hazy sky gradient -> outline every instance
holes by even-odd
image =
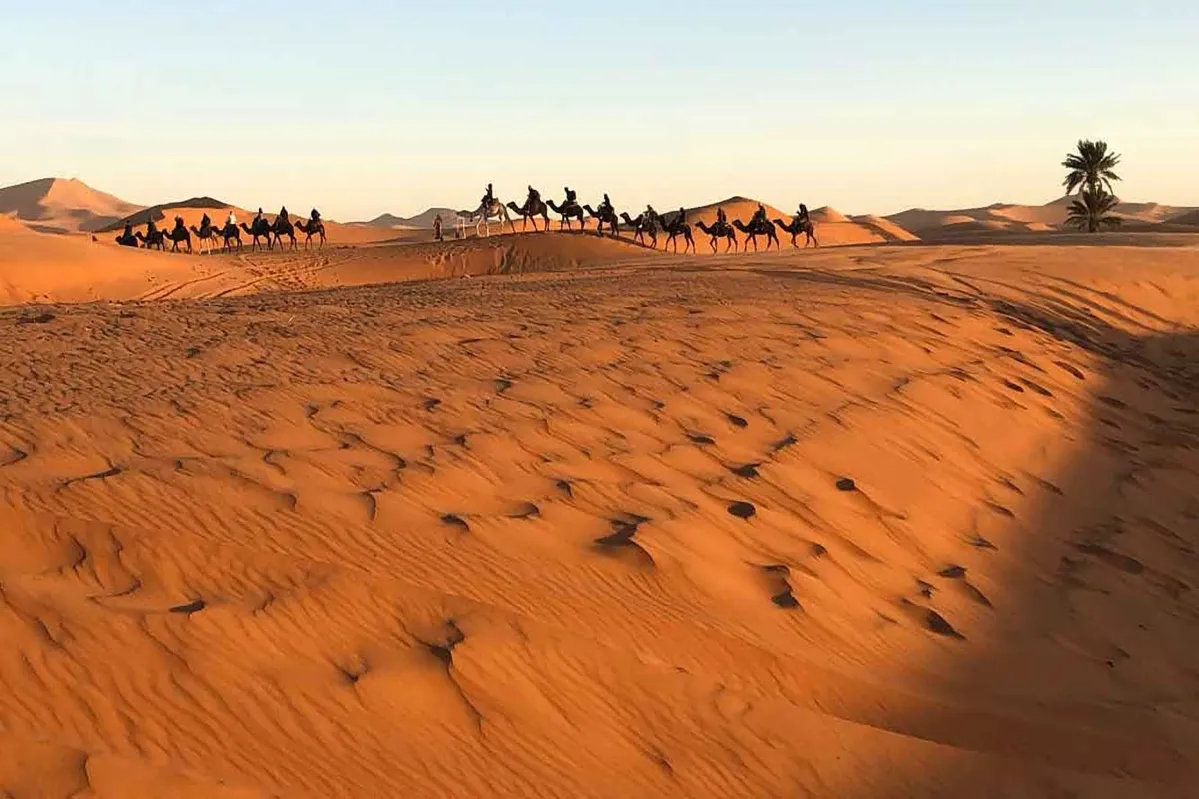
[[[367,0],[197,3],[61,0],[41,4],[22,0],[4,7],[0,29],[0,186],[47,176],[75,177],[133,202],[148,204],[206,194],[246,207],[317,206],[331,219],[361,219],[387,211],[409,216],[431,205],[470,206],[490,179],[503,199],[521,200],[529,182],[553,197],[568,183],[587,201],[608,190],[619,208],[689,206],[743,193],[791,210],[798,200],[857,213],[1051,200],[1060,194],[1061,159],[1079,137],[1106,138],[1123,156],[1121,196],[1174,204],[1199,204],[1199,3],[1182,0],[948,2],[884,0],[760,4],[751,19],[727,0],[512,3],[457,0],[416,4]]]

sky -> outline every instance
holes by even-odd
[[[312,0],[179,3],[77,0],[13,1],[0,14],[0,186],[51,176],[72,177],[143,206],[207,194],[242,207],[319,207],[325,217],[350,222],[389,212],[407,216],[431,206],[474,207],[489,180],[502,200],[522,200],[529,183],[554,198],[569,184],[587,202],[608,191],[618,208],[695,206],[734,195],[749,196],[790,211],[800,201],[852,213],[890,213],[910,207],[959,208],[1002,202],[1044,203],[1061,195],[1062,159],[1080,138],[1101,138],[1121,155],[1122,199],[1199,206],[1199,4],[1189,0],[1003,0],[835,0],[762,4],[661,0],[592,2]]]

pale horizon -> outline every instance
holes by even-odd
[[[527,183],[556,198],[567,184],[589,203],[608,191],[619,208],[694,206],[741,194],[790,211],[800,201],[853,214],[891,214],[911,208],[954,209],[1004,203],[1040,205],[1062,195],[1060,162],[1079,138],[1104,138],[1122,157],[1117,195],[1128,201],[1197,206],[1199,170],[1191,142],[1199,124],[1199,108],[1186,101],[1199,74],[1191,49],[1199,12],[1180,3],[1062,2],[1049,9],[1030,3],[971,8],[937,2],[850,2],[768,14],[769,24],[734,20],[727,6],[699,0],[683,6],[610,4],[602,9],[496,6],[470,1],[429,9],[363,2],[338,6],[207,3],[204,29],[187,21],[148,37],[142,29],[151,5],[119,1],[99,9],[76,0],[9,11],[0,38],[0,78],[10,115],[0,136],[0,186],[51,177],[73,178],[135,204],[149,205],[206,195],[243,207],[318,206],[329,219],[364,222],[385,213],[409,217],[431,207],[470,208],[490,181],[502,199],[521,201]]]

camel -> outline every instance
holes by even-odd
[[[240,224],[240,229],[253,238],[251,244],[253,250],[257,249],[259,245],[259,239],[264,237],[268,250],[272,245],[272,240],[273,230],[271,225],[265,217],[258,217],[253,220],[253,227],[247,226],[244,222]]]
[[[226,224],[224,227],[218,230],[218,235],[223,239],[225,252],[232,252],[232,242],[236,242],[237,250],[242,252],[242,243],[240,235],[240,230],[236,224]]]
[[[282,238],[285,234],[290,240],[290,249],[297,249],[297,240],[295,234],[295,228],[292,222],[281,217],[277,217],[274,223],[271,227],[275,242],[282,248]]]
[[[525,204],[519,207],[511,201],[506,204],[512,211],[522,217],[522,231],[527,230],[527,225],[531,220],[535,232],[539,232],[536,223],[536,217],[540,216],[545,223],[544,230],[548,232],[548,210],[546,204],[538,197],[536,198],[527,198]]]
[[[717,245],[718,239],[726,239],[726,246],[725,253],[729,252],[731,248],[735,253],[737,250],[738,242],[735,229],[727,223],[716,222],[710,227],[706,225],[703,221],[699,221],[696,226],[704,233],[710,237],[710,246],[715,254],[717,251]]]
[[[115,242],[121,246],[137,248],[139,240],[135,234],[129,233],[123,233],[115,237]]]
[[[213,225],[206,215],[198,229],[194,226],[190,226],[190,231],[198,240],[201,254],[211,253],[215,249],[219,249],[218,239],[221,237],[221,231]]]
[[[619,237],[619,220],[614,210],[611,206],[601,206],[600,211],[593,209],[588,205],[584,205],[583,208],[591,217],[597,219],[597,236],[602,236],[605,224],[610,228],[611,232],[614,237]]]
[[[756,253],[757,250],[756,238],[761,235],[767,236],[767,247],[768,251],[772,241],[776,246],[781,248],[774,225],[767,221],[753,221],[747,226],[738,219],[732,222],[733,226],[748,236],[747,245],[752,242]]]
[[[798,248],[797,237],[801,233],[805,235],[805,243],[804,248],[806,249],[810,243],[814,243],[816,247],[820,246],[815,234],[814,225],[810,219],[802,222],[799,217],[795,217],[789,224],[784,224],[781,219],[772,220],[775,226],[791,235],[791,241],[793,246]]]
[[[571,220],[577,218],[580,223],[581,229],[585,229],[585,219],[584,212],[577,202],[567,201],[560,207],[555,204],[553,200],[549,200],[547,204],[553,212],[559,214],[562,218],[560,222],[560,231],[564,227],[569,230],[571,229]]]
[[[635,229],[634,240],[644,246],[645,242],[644,238],[647,234],[650,238],[650,247],[656,249],[657,244],[658,220],[654,217],[649,217],[644,213],[640,214],[636,219],[630,218],[627,212],[621,212],[620,217],[626,224]]]
[[[463,228],[466,220],[474,221],[476,225],[476,236],[483,235],[479,231],[484,230],[486,236],[490,237],[490,220],[494,218],[508,224],[512,232],[516,233],[514,225],[506,207],[497,199],[492,199],[490,203],[482,202],[475,211],[458,211],[459,217],[463,219]]]
[[[324,223],[319,219],[311,220],[306,224],[303,220],[298,220],[294,223],[296,228],[305,234],[305,248],[308,249],[311,240],[314,235],[318,236],[320,242],[319,247],[322,249],[326,242],[326,235]]]
[[[162,233],[164,240],[168,240],[172,242],[171,252],[179,252],[179,242],[186,242],[187,246],[187,251],[189,254],[193,252],[192,248],[191,235],[187,229],[183,224],[181,217],[176,217],[176,227],[170,231],[165,231]]]
[[[667,242],[664,245],[664,251],[666,246],[673,243],[675,252],[677,253],[677,237],[682,236],[685,241],[685,253],[689,247],[693,253],[695,248],[691,225],[687,223],[680,217],[676,215],[668,222],[664,219],[661,220],[663,226],[663,230],[668,236]]]
[[[135,238],[140,242],[148,249],[156,247],[160,250],[165,250],[164,235],[161,230],[155,229],[144,235],[139,231],[134,234]]]

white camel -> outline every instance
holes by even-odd
[[[499,199],[492,199],[490,203],[482,202],[475,211],[458,211],[458,225],[464,229],[466,221],[474,221],[476,225],[476,236],[485,235],[490,237],[490,222],[494,217],[497,221],[506,222],[510,227],[512,232],[516,233],[515,228],[507,209]]]

